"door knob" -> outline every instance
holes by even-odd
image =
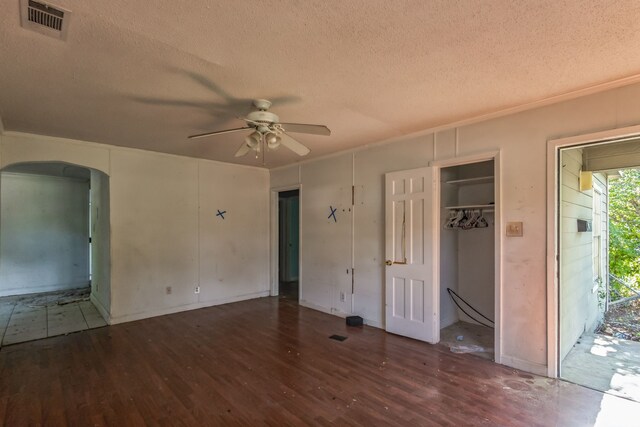
[[[388,266],[390,266],[394,263],[390,260],[388,260],[384,263]]]

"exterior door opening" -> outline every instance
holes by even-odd
[[[589,144],[565,148],[559,151],[558,177],[558,267],[559,272],[558,355],[561,379],[634,400],[640,401],[640,285],[635,278],[640,276],[640,235],[634,231],[640,226],[640,207],[637,203],[640,192],[640,139]]]

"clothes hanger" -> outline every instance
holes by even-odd
[[[475,225],[476,228],[486,228],[489,226],[488,221],[484,217],[482,211],[481,209],[479,212],[479,216],[478,220]]]

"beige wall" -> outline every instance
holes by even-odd
[[[520,238],[501,238],[502,290],[502,363],[546,375],[547,346],[546,341],[546,214],[547,140],[622,127],[640,123],[640,85],[633,85],[557,104],[457,128],[405,139],[335,156],[336,163],[323,159],[325,174],[334,174],[347,157],[356,156],[356,188],[362,196],[362,206],[356,205],[354,230],[355,238],[356,291],[355,298],[356,312],[362,314],[374,325],[381,325],[384,313],[383,268],[380,262],[383,258],[383,174],[388,171],[406,169],[427,165],[430,161],[447,159],[500,149],[501,179],[501,213],[503,222],[521,220],[524,224],[524,236]],[[271,171],[271,181],[281,186],[298,184],[298,168],[302,169],[302,204],[305,190],[304,170],[317,162],[312,162]],[[301,274],[302,291],[311,286],[316,293],[322,293],[323,283],[309,278],[317,273],[303,270]],[[343,268],[336,258],[317,263],[314,268],[336,274],[332,269]],[[314,243],[303,238],[301,248],[303,263],[306,252]],[[339,303],[330,300],[323,308],[328,311]],[[301,226],[306,227],[310,219],[302,213]],[[366,160],[361,164],[357,163],[358,158]]]
[[[62,161],[96,169],[109,175],[110,190],[111,260],[110,276],[111,290],[110,321],[115,323],[238,300],[268,295],[268,172],[260,169],[84,142],[17,133],[6,133],[0,137],[0,168],[14,163],[30,161]],[[228,210],[225,221],[215,216],[217,209]],[[201,294],[195,294],[195,286],[201,286]],[[166,293],[166,287],[171,287],[171,294]]]

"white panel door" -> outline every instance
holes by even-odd
[[[385,277],[386,299],[386,331],[436,344],[439,340],[438,305],[436,275],[436,257],[434,237],[436,216],[433,206],[435,184],[433,167],[410,170],[385,174],[385,188],[386,270]]]

